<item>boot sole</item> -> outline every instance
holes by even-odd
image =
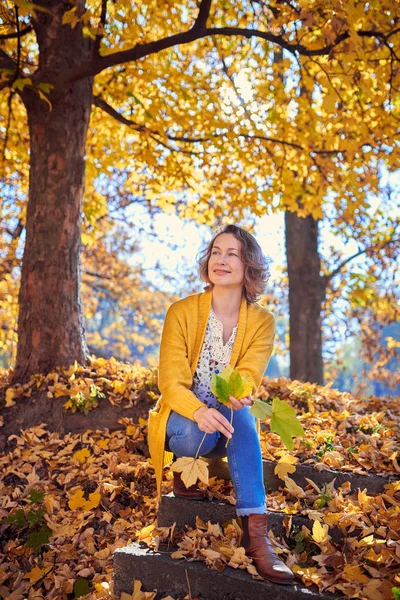
[[[293,579],[289,581],[284,581],[272,578],[259,573],[260,576],[266,581],[278,584],[287,585],[292,585],[295,583]]]

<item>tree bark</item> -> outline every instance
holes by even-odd
[[[84,336],[84,327],[80,296],[80,253],[81,219],[84,184],[84,162],[87,130],[91,111],[93,78],[86,78],[75,83],[61,92],[51,94],[51,110],[34,90],[28,90],[23,98],[27,110],[30,138],[30,184],[26,220],[26,239],[23,259],[19,297],[18,344],[14,381],[25,381],[34,373],[47,373],[57,366],[68,366],[76,360],[84,365],[88,353]],[[54,74],[90,56],[91,42],[84,38],[80,29],[62,25],[63,3],[53,2],[51,16],[40,14],[35,26],[40,48],[41,81],[51,81]]]
[[[322,337],[322,305],[324,301],[326,290],[324,280],[320,273],[321,267],[318,249],[318,223],[310,216],[302,218],[291,212],[285,211],[285,232],[289,287],[290,337],[290,378],[323,384]]]

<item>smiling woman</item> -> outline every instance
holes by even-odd
[[[236,496],[236,513],[241,518],[243,533],[241,543],[253,560],[260,575],[269,580],[279,583],[292,583],[293,573],[276,555],[269,541],[267,530],[266,499],[264,484],[258,420],[249,412],[253,401],[252,395],[258,388],[271,355],[275,333],[275,320],[271,311],[256,303],[269,277],[268,264],[255,238],[245,230],[232,224],[219,229],[200,257],[200,276],[207,284],[204,292],[189,296],[172,304],[166,315],[161,341],[158,380],[161,396],[149,415],[148,441],[157,480],[157,489],[160,497],[163,466],[175,457],[204,456],[208,458],[227,457]],[[229,405],[220,403],[210,389],[212,375],[220,373],[229,365],[252,380],[252,394],[240,400],[231,396]],[[179,473],[174,471],[173,490],[176,496],[197,500],[205,498],[204,491],[194,484],[186,488]],[[227,419],[232,408],[232,422]]]

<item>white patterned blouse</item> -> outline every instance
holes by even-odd
[[[198,399],[209,407],[219,408],[221,404],[210,390],[210,382],[211,378],[214,373],[218,374],[224,370],[229,363],[233,347],[237,332],[238,326],[234,327],[231,336],[225,345],[223,342],[223,325],[219,320],[211,306],[204,341],[200,353],[199,358],[193,378],[191,389]]]

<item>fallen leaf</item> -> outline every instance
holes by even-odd
[[[41,569],[37,566],[34,566],[32,570],[26,573],[23,577],[27,579],[29,579],[30,583],[33,584],[35,583],[45,575],[49,569],[49,568],[45,569]]]
[[[289,493],[293,496],[299,499],[307,497],[304,491],[301,487],[296,484],[294,480],[288,477],[284,478],[285,485]]]
[[[181,479],[187,488],[195,484],[199,480],[207,484],[208,482],[208,466],[206,462],[199,458],[196,459],[192,457],[179,457],[170,467],[172,471],[181,472]]]
[[[294,465],[298,463],[298,458],[292,455],[286,454],[280,458],[276,466],[275,467],[274,472],[279,478],[283,480],[290,474],[294,473],[296,469]]]
[[[6,402],[5,406],[8,407],[10,407],[14,405],[15,403],[15,401],[13,400],[15,392],[15,390],[11,387],[7,389],[5,397]]]
[[[85,462],[88,457],[90,457],[91,454],[89,449],[88,448],[84,448],[80,450],[76,452],[75,452],[72,458],[75,460],[77,460],[82,464]]]
[[[317,520],[315,520],[313,525],[312,532],[312,536],[315,542],[323,544],[324,543],[328,541],[331,537],[328,532],[329,532],[329,526],[324,524],[322,524]]]
[[[351,582],[355,581],[359,583],[368,583],[369,577],[363,573],[359,565],[351,565],[349,564],[344,567],[343,572],[347,580]]]
[[[73,495],[68,502],[68,506],[73,510],[80,508],[84,508],[86,510],[90,510],[97,507],[99,505],[101,497],[100,493],[96,492],[89,494],[89,500],[85,500],[83,490],[80,486]]]

